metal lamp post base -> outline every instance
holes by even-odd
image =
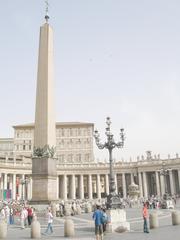
[[[108,209],[121,209],[122,207],[122,203],[119,195],[115,194],[110,194],[107,196],[107,200],[106,207]]]

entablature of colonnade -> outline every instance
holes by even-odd
[[[18,161],[14,158],[1,158],[0,161],[0,172],[4,173],[19,174],[32,174],[32,168],[31,159],[18,159]]]
[[[141,172],[156,171],[162,168],[162,164],[165,163],[165,168],[169,168],[173,170],[175,170],[180,169],[180,158],[175,158],[173,159],[158,159],[146,160],[134,162],[118,162],[114,163],[114,172],[115,174],[126,173],[134,173]],[[93,162],[95,163],[58,163],[57,166],[57,173],[58,175],[65,174],[97,174],[97,173],[102,174],[107,174],[109,171],[109,163],[97,162],[99,163]],[[13,157],[15,158],[0,158],[0,167],[1,171],[25,171],[30,173],[28,174],[31,174],[32,168],[32,162],[31,158],[27,158],[23,157],[20,159],[21,158],[17,158]]]
[[[144,172],[156,171],[160,170],[164,166],[165,169],[169,169],[174,170],[180,169],[180,160],[179,158],[177,159],[173,159],[157,160],[153,160],[149,162],[150,161],[142,162],[138,162],[136,168],[138,172],[141,172],[146,171]]]

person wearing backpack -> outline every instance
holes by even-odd
[[[102,210],[102,220],[103,232],[107,231],[106,230],[106,226],[108,221],[108,217],[106,211],[106,210],[104,207]]]
[[[95,223],[95,230],[96,240],[103,240],[103,234],[102,223],[103,225],[102,220],[102,213],[101,209],[99,205],[98,206],[97,204],[96,209],[93,214],[93,218]]]

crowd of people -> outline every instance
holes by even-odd
[[[19,219],[18,220],[20,223],[21,228],[23,229],[27,226],[30,226],[32,222],[32,220],[35,215],[35,209],[31,206],[26,203],[22,203],[18,201],[0,201],[0,219],[1,221],[5,221],[7,224],[8,225],[12,225],[15,223],[15,219]]]
[[[64,201],[62,200],[53,204],[48,206],[48,208],[44,210],[44,216],[47,220],[47,228],[44,233],[45,234],[53,233],[53,228],[52,226],[54,217],[63,217],[69,215],[73,216],[77,214],[88,212],[93,212],[93,217],[95,224],[95,233],[98,240],[103,240],[103,234],[105,233],[107,224],[109,221],[108,217],[106,213],[106,206],[105,199],[93,200],[89,200],[85,199],[83,200],[74,200]],[[28,202],[15,201],[5,201],[1,200],[0,203],[0,221],[5,221],[8,226],[15,223],[20,225],[21,229],[31,226],[33,220],[36,216],[36,212],[35,208],[31,206]],[[165,198],[169,199],[166,195],[163,199],[160,199],[156,196],[152,196],[147,199],[141,198],[134,200],[128,197],[127,199],[121,199],[122,203],[122,207],[129,208],[136,206],[137,207],[143,207],[144,231],[146,233],[150,232],[147,227],[148,209],[157,209],[162,208],[162,204]],[[176,206],[177,197],[172,195],[171,199]]]

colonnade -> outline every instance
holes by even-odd
[[[114,175],[116,188],[116,193],[121,195],[124,199],[128,197],[128,186],[134,182],[139,185],[140,197],[144,197],[147,198],[152,195],[163,196],[166,190],[172,195],[176,194],[180,194],[180,170],[175,170],[169,170],[168,175],[166,176],[161,175],[158,170],[154,171],[141,171],[128,173],[128,172],[115,173]],[[85,199],[102,198],[109,194],[109,174],[105,173],[91,174],[82,174],[81,172],[74,174],[70,172],[65,174],[58,174],[57,179],[57,186],[55,186],[57,189],[57,198],[66,200],[67,199]],[[0,197],[3,198],[9,197],[13,199],[26,199],[30,200],[32,197],[32,180],[30,174],[8,173],[0,173]],[[5,196],[9,192],[11,196]]]
[[[30,175],[21,174],[13,173],[0,173],[0,198],[3,199],[24,199],[22,200],[31,199],[32,197],[32,180],[30,176]]]
[[[180,170],[170,170],[167,176],[161,175],[159,171],[155,171],[149,172],[141,171],[135,174],[133,173],[117,173],[113,176],[115,177],[116,193],[119,194],[124,198],[128,198],[128,186],[133,183],[139,184],[140,197],[144,197],[147,198],[152,195],[160,197],[164,195],[165,191],[172,195],[180,193]],[[63,175],[59,175],[57,180],[58,182],[57,194],[58,198],[64,199],[89,198],[89,199],[96,198],[102,198],[109,194],[109,174],[85,174],[87,175],[79,174],[65,174]],[[168,185],[165,190],[165,184]]]

